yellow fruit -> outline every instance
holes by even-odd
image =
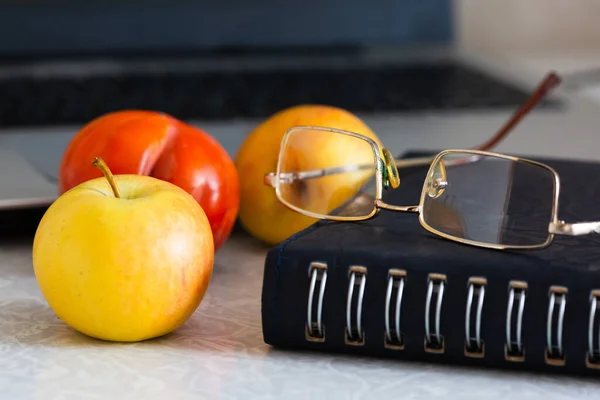
[[[64,193],[51,205],[41,220],[35,235],[32,252],[35,275],[42,293],[49,305],[64,322],[83,334],[103,340],[128,342],[149,339],[169,333],[181,326],[193,313],[203,298],[212,275],[214,256],[213,239],[209,222],[203,210],[191,195],[174,185],[148,176],[134,175],[112,175],[100,159],[99,166],[107,176],[84,182]],[[111,180],[120,196],[110,187]]]
[[[239,217],[241,224],[251,235],[268,244],[275,244],[314,223],[316,219],[305,216],[287,208],[277,200],[274,189],[263,184],[264,174],[276,171],[282,137],[290,128],[301,125],[326,127],[340,129],[362,134],[381,144],[375,133],[357,116],[343,109],[321,105],[300,105],[283,110],[271,116],[252,131],[242,144],[236,156],[235,161],[240,181],[240,193],[241,199]],[[349,153],[357,160],[372,157],[372,150],[362,144],[359,155],[349,142],[341,136],[329,135],[322,135],[322,140],[316,139],[311,144],[317,164],[321,160],[323,164],[330,164],[339,161],[345,164]]]

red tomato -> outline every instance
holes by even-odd
[[[100,170],[91,164],[95,157],[102,157],[114,174],[134,174],[147,175],[170,182],[182,188],[192,195],[203,208],[210,221],[215,243],[215,252],[226,240],[230,234],[236,219],[239,207],[239,185],[237,172],[232,160],[224,149],[212,136],[198,128],[192,126],[163,113],[139,110],[125,110],[104,115],[86,124],[75,136],[68,145],[61,162],[58,181],[59,195],[86,180],[103,176]]]

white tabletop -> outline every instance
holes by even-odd
[[[0,399],[238,399],[389,398],[394,397],[406,399],[457,398],[600,399],[600,383],[568,376],[538,375],[376,359],[334,354],[298,352],[271,348],[262,341],[260,305],[263,265],[267,248],[243,234],[234,234],[216,256],[215,271],[206,296],[196,312],[182,328],[165,338],[134,344],[107,343],[85,337],[73,331],[58,319],[41,296],[32,268],[30,243],[0,243]],[[575,98],[569,110],[559,113],[535,112],[497,149],[516,153],[598,159],[600,116],[600,106]],[[367,120],[394,153],[417,148],[468,147],[484,140],[505,121],[506,113],[490,115],[395,115]],[[233,153],[241,142],[251,123],[204,124]],[[517,78],[528,76],[530,86],[542,76],[546,66],[537,69],[520,69]],[[511,70],[515,64],[508,63],[505,69]]]
[[[263,343],[260,314],[260,298],[265,247],[243,234],[235,234],[217,255],[214,276],[205,298],[196,312],[183,327],[168,336],[155,340],[133,344],[117,344],[98,341],[76,333],[57,318],[42,297],[31,268],[30,244],[0,244],[0,399],[178,399],[346,399],[398,398],[409,399],[451,398],[470,399],[494,398],[559,399],[599,399],[600,383],[569,377],[545,376],[420,363],[383,360],[336,354],[298,352],[272,348]]]

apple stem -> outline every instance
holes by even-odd
[[[92,165],[99,168],[102,172],[110,185],[116,198],[121,198],[120,193],[115,181],[114,177],[105,161],[100,157],[96,157],[93,161]]]

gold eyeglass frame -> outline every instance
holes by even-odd
[[[543,96],[547,91],[561,81],[556,74],[550,73],[530,98],[498,133],[487,142],[475,149],[446,149],[433,156],[421,157],[410,159],[395,159],[387,148],[383,147],[370,138],[361,134],[331,127],[311,126],[295,126],[286,131],[282,139],[276,171],[264,175],[264,184],[273,187],[278,201],[291,210],[312,218],[343,222],[348,221],[363,221],[374,217],[382,210],[418,213],[421,226],[430,233],[449,240],[472,246],[502,250],[532,250],[544,248],[551,244],[556,235],[577,236],[600,232],[600,222],[587,222],[567,223],[558,219],[558,208],[560,192],[560,179],[558,173],[551,167],[540,162],[515,156],[490,151],[516,124]],[[422,211],[428,188],[427,181],[441,158],[447,155],[455,153],[498,158],[516,162],[521,162],[542,168],[552,174],[554,185],[551,214],[548,229],[548,236],[544,243],[533,245],[508,245],[476,241],[453,236],[432,228],[424,219]],[[373,209],[369,214],[360,216],[336,216],[319,214],[304,210],[286,201],[281,194],[280,185],[290,179],[314,178],[337,172],[337,167],[296,173],[281,173],[282,156],[289,137],[297,131],[308,129],[343,134],[366,141],[372,147],[375,165],[376,187]],[[401,206],[389,204],[382,200],[384,188],[397,188],[401,184],[398,169],[430,165],[424,181],[418,205]],[[370,163],[367,168],[374,168]]]

